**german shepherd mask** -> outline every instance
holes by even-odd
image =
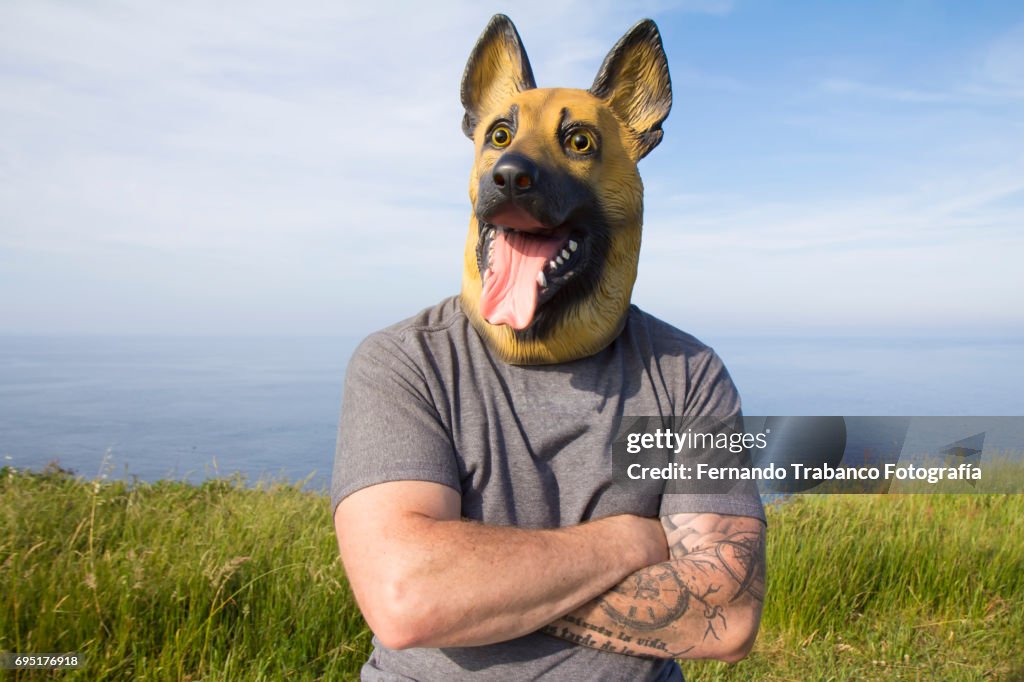
[[[469,59],[462,79],[463,129],[476,148],[468,193],[474,208],[465,249],[461,302],[475,329],[504,361],[514,364],[543,364],[565,362],[592,355],[609,345],[624,327],[637,270],[641,236],[644,191],[636,164],[662,140],[662,124],[672,107],[668,66],[658,29],[650,19],[639,22],[609,51],[590,90],[536,88],[532,70],[517,30],[507,17],[497,14],[484,30]]]

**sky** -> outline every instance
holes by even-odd
[[[9,0],[0,5],[0,334],[338,334],[360,336],[404,318],[458,291],[470,209],[467,191],[473,147],[460,131],[459,81],[470,50],[493,12],[508,13],[523,37],[539,86],[589,87],[606,52],[635,21],[651,16],[661,28],[672,75],[674,103],[662,144],[639,164],[646,187],[644,241],[634,303],[698,336],[775,334],[1024,336],[1024,5],[1018,2],[924,2],[805,3],[764,0],[441,2],[68,2]]]

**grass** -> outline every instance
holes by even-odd
[[[55,468],[38,474],[0,468],[0,650],[19,652],[82,652],[87,667],[76,671],[7,671],[8,679],[165,680],[355,679],[368,653],[370,636],[355,606],[336,555],[326,498],[283,483],[246,487],[241,479],[216,479],[197,486],[178,482],[138,483],[83,481]],[[707,662],[684,662],[687,680],[1024,680],[1024,499],[1022,495],[807,496],[770,510],[769,560],[770,582],[761,635],[752,655],[736,665]]]
[[[176,482],[138,483],[80,481],[58,470],[33,475],[7,468],[0,473],[0,649],[17,652],[81,651],[87,668],[61,674],[66,679],[105,680],[351,679],[365,658],[370,638],[338,565],[326,499],[286,484],[246,488],[240,479],[210,480],[199,486]],[[37,679],[25,673],[15,679]]]

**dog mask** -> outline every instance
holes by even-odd
[[[617,42],[605,59],[590,90],[536,88],[532,70],[518,33],[509,18],[496,14],[482,34],[467,63],[462,82],[463,129],[476,148],[468,192],[474,209],[465,248],[461,303],[475,328],[502,360],[514,364],[541,364],[565,362],[595,354],[613,341],[625,323],[636,274],[641,239],[643,186],[635,164],[662,140],[661,126],[671,107],[671,88],[667,62],[658,29],[650,19],[639,22]]]

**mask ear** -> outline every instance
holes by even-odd
[[[466,65],[461,86],[461,100],[465,110],[462,126],[464,133],[471,138],[478,122],[484,115],[518,92],[536,87],[530,63],[516,28],[506,15],[497,14],[491,20],[478,40]]]
[[[670,112],[672,101],[671,86],[667,60],[657,26],[648,18],[636,24],[619,40],[606,57],[590,90],[592,94],[606,102],[620,120],[638,135],[634,147],[634,157],[638,160],[651,151],[661,140],[663,133],[661,125]]]

